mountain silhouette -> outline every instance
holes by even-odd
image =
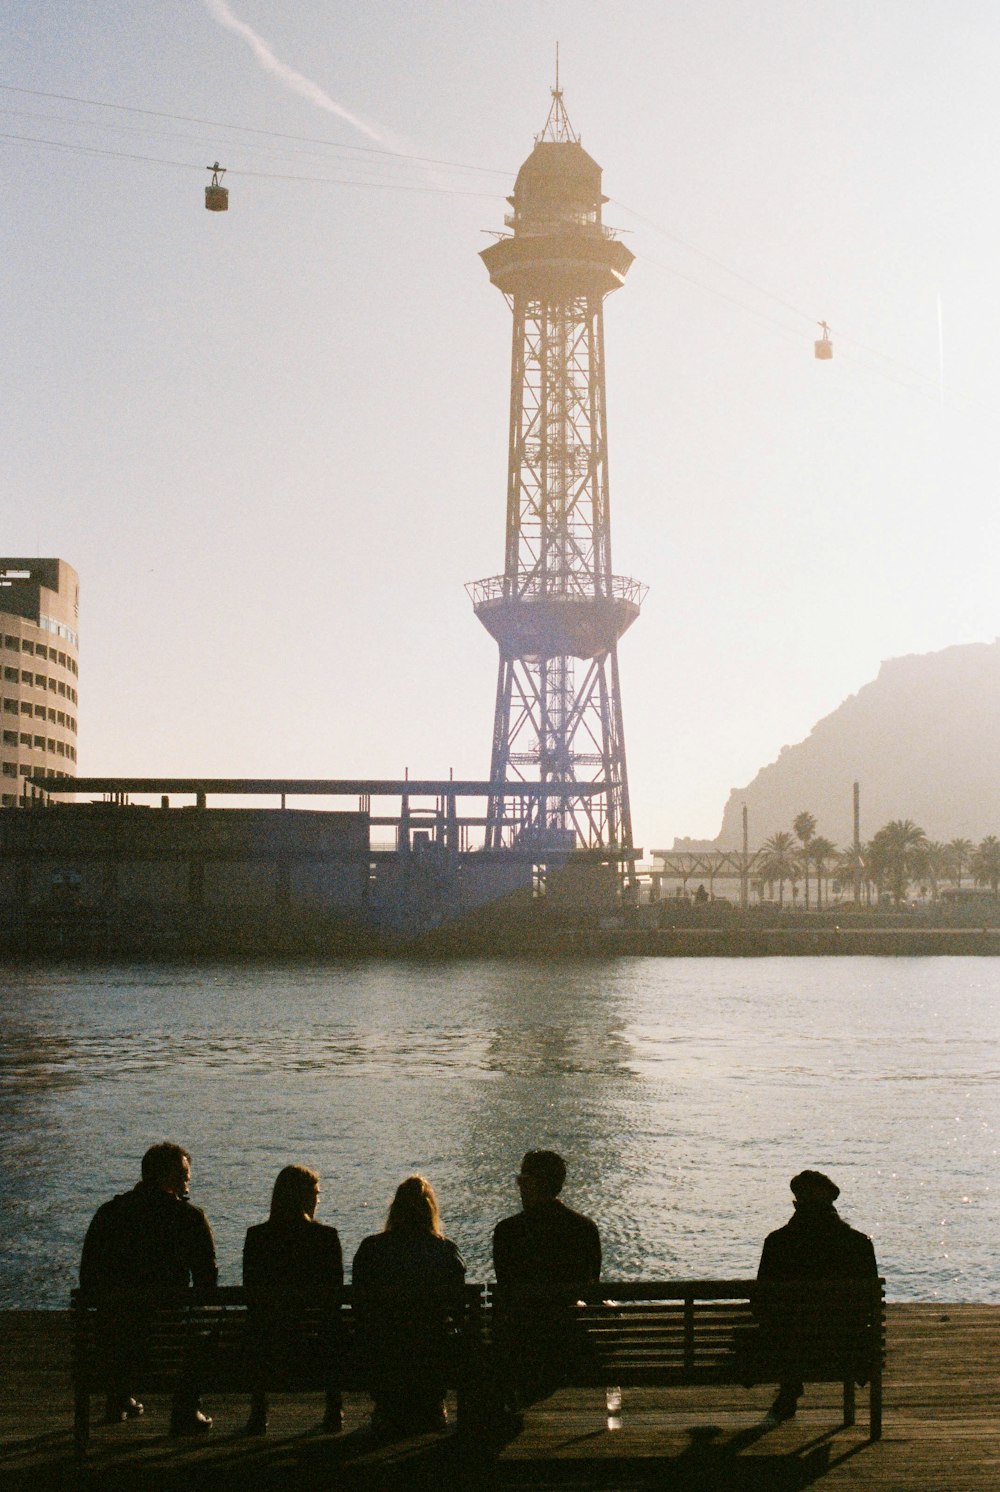
[[[742,844],[742,804],[747,804],[750,843],[753,848],[778,830],[790,830],[795,816],[804,810],[816,816],[817,830],[843,848],[853,838],[853,782],[861,783],[861,840],[866,841],[889,819],[913,819],[933,841],[962,837],[977,841],[1000,830],[1000,641],[959,645],[929,654],[905,656],[883,662],[876,678],[818,722],[804,741],[782,748],[776,761],[762,768],[747,786],[731,791],[716,844],[725,849]]]

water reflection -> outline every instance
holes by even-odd
[[[134,1182],[145,1145],[159,1138],[180,1139],[194,1154],[194,1195],[216,1225],[224,1281],[235,1281],[244,1228],[265,1214],[272,1177],[287,1161],[305,1161],[324,1172],[324,1212],[343,1232],[347,1254],[381,1222],[394,1185],[411,1169],[426,1170],[438,1190],[447,1226],[463,1247],[475,1276],[487,1272],[492,1224],[519,1205],[512,1178],[524,1149],[551,1145],[570,1160],[566,1197],[601,1223],[610,1274],[750,1273],[755,1268],[761,1237],[789,1214],[787,1178],[807,1164],[836,1174],[845,1217],[874,1234],[893,1297],[994,1298],[1000,1271],[992,1245],[1000,1223],[995,1187],[1000,1053],[995,1017],[1000,968],[997,960],[798,960],[652,960],[334,965],[321,968],[65,968],[9,974],[0,1012],[0,1112],[6,1136],[0,1163],[0,1304],[61,1304],[72,1280],[84,1228],[97,1203]]]

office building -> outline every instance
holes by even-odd
[[[14,807],[23,797],[28,776],[75,776],[77,752],[79,625],[79,583],[77,573],[60,558],[0,558],[0,800],[2,807]]]

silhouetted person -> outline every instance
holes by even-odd
[[[337,1230],[314,1220],[321,1188],[319,1174],[299,1164],[283,1167],[274,1184],[268,1220],[247,1230],[243,1252],[243,1277],[251,1312],[251,1336],[256,1354],[248,1434],[267,1433],[267,1382],[280,1383],[288,1371],[311,1356],[327,1391],[323,1429],[334,1433],[342,1427],[342,1405],[338,1377],[338,1318],[343,1282],[342,1252]],[[321,1312],[318,1328],[306,1324],[303,1312]]]
[[[130,1191],[116,1196],[97,1210],[85,1236],[80,1267],[81,1288],[108,1296],[109,1310],[104,1322],[104,1340],[111,1359],[113,1384],[106,1401],[106,1422],[121,1422],[143,1414],[143,1406],[132,1394],[132,1374],[142,1371],[148,1322],[140,1311],[114,1308],[114,1296],[124,1291],[213,1287],[218,1279],[213,1235],[205,1214],[188,1202],[191,1173],[190,1153],[177,1144],[163,1143],[152,1146],[142,1158],[140,1182]],[[189,1380],[179,1386],[174,1396],[170,1430],[176,1434],[199,1434],[211,1428],[211,1419],[200,1412],[196,1387]]]
[[[522,1211],[497,1223],[493,1236],[493,1262],[497,1283],[560,1284],[582,1285],[598,1281],[601,1267],[601,1243],[596,1223],[565,1205],[559,1198],[566,1176],[566,1162],[554,1151],[540,1150],[526,1152],[516,1179],[521,1198]]]
[[[559,1198],[566,1176],[566,1161],[552,1150],[527,1151],[517,1178],[523,1211],[497,1223],[493,1236],[493,1262],[498,1288],[498,1352],[507,1381],[503,1388],[510,1408],[545,1397],[558,1385],[561,1364],[579,1348],[579,1338],[574,1329],[572,1307],[579,1289],[600,1279],[601,1247],[598,1229],[592,1220],[568,1207]],[[564,1286],[541,1302],[527,1294],[519,1303],[516,1293],[518,1286]]]
[[[766,1236],[758,1271],[758,1284],[766,1287],[767,1283],[878,1279],[878,1268],[871,1238],[847,1225],[833,1206],[840,1193],[839,1187],[820,1171],[806,1170],[792,1178],[790,1185],[794,1200],[794,1214],[786,1225]],[[794,1307],[782,1313],[780,1305],[769,1310],[765,1290],[761,1293],[762,1319],[773,1337],[780,1341],[783,1335],[795,1336]],[[782,1380],[769,1415],[779,1421],[794,1417],[803,1386],[802,1381]]]
[[[444,1401],[447,1385],[446,1307],[433,1294],[464,1283],[465,1265],[456,1245],[444,1236],[435,1194],[427,1179],[415,1174],[402,1182],[395,1193],[383,1232],[364,1238],[354,1257],[352,1271],[353,1297],[369,1390],[374,1402],[372,1429],[383,1435],[445,1429],[448,1420]]]

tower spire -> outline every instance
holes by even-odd
[[[552,100],[544,129],[536,139],[536,143],[540,141],[579,143],[579,137],[572,128],[565,106],[560,81],[559,54],[559,44],[557,40],[555,62],[555,84],[550,90]]]

